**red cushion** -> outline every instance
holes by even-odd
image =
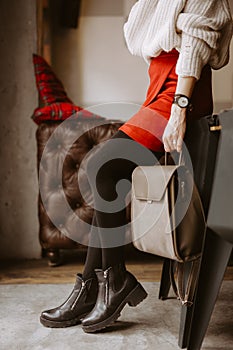
[[[40,55],[33,54],[33,61],[35,73],[36,82],[40,100],[43,105],[49,105],[55,102],[64,102],[73,103],[68,97],[65,91],[62,83],[57,77],[51,68],[48,64],[43,57],[39,56]]]
[[[39,124],[45,121],[62,121],[68,118],[78,112],[79,112],[76,117],[79,118],[100,118],[99,116],[95,115],[92,113],[75,105],[70,103],[61,102],[59,103],[54,103],[49,106],[47,106],[40,108],[35,109],[32,119],[36,122],[35,123]]]
[[[62,121],[68,118],[75,113],[79,112],[76,117],[81,118],[81,117],[96,118],[102,118],[89,112],[85,110],[78,106],[74,105],[72,101],[68,97],[60,80],[56,76],[52,70],[43,57],[33,54],[33,60],[35,72],[36,82],[39,94],[40,100],[43,106],[40,108],[36,108],[31,118],[38,124],[39,124],[45,121]]]
[[[81,110],[82,109],[70,103],[62,102],[56,102],[58,103],[53,103],[49,106],[45,106],[45,107],[35,109],[32,119],[38,124],[39,124],[44,121],[52,120],[55,121],[59,120],[61,121],[66,119],[72,115],[73,114]]]

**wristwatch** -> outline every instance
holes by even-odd
[[[191,104],[190,98],[189,98],[186,96],[182,94],[175,94],[174,97],[173,103],[178,105],[181,108],[189,108],[190,110]]]

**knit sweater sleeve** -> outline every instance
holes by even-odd
[[[198,1],[188,0],[184,9],[177,19],[177,28],[181,33],[181,40],[180,55],[177,63],[176,70],[177,74],[181,76],[193,76],[199,79],[203,66],[208,63],[211,63],[211,56],[220,56],[217,51],[221,51],[222,62],[219,62],[215,67],[213,62],[212,67],[217,69],[226,64],[229,58],[229,44],[232,34],[232,20],[229,8],[226,0],[212,0]]]

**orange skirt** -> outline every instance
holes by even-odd
[[[154,151],[164,151],[162,140],[163,133],[169,119],[174,96],[176,89],[178,77],[175,71],[179,53],[175,49],[168,53],[162,52],[159,56],[152,59],[149,67],[149,71],[150,84],[147,93],[146,99],[139,111],[134,115],[124,124],[118,129],[121,130],[137,142]],[[196,83],[192,98],[192,103],[194,106],[194,111],[189,113],[187,117],[193,119],[199,118],[212,113],[213,108],[211,78],[211,70],[209,66],[206,66],[203,70],[200,80]]]

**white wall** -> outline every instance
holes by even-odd
[[[1,159],[0,176],[0,259],[9,258],[34,258],[40,256],[40,248],[38,238],[38,227],[37,206],[38,190],[36,164],[36,145],[35,136],[36,126],[32,121],[30,117],[37,104],[37,98],[32,61],[32,53],[36,51],[36,1],[26,0],[1,0],[0,5],[0,75],[0,155]]]
[[[132,57],[127,50],[122,34],[123,18],[119,17],[82,17],[80,21],[80,26],[77,38],[77,43],[80,52],[84,53],[79,58],[79,63],[82,68],[82,72],[79,90],[81,93],[80,100],[83,104],[88,105],[94,102],[126,101],[141,102],[145,95],[145,88],[147,84],[147,73],[146,75],[147,66],[144,61],[139,58]]]
[[[130,0],[124,1],[121,7],[121,13],[113,10],[113,15],[109,10],[107,16],[105,7],[101,12],[101,4],[104,5],[104,0],[98,2],[98,11],[96,11],[89,5],[94,4],[93,0],[83,1],[81,15],[79,22],[78,29],[61,29],[54,16],[58,2],[52,10],[54,23],[53,30],[53,36],[52,63],[55,70],[58,75],[64,83],[71,98],[78,104],[88,107],[97,104],[116,101],[127,102],[131,102],[139,104],[143,102],[148,84],[147,70],[149,66],[140,58],[134,57],[129,53],[124,41],[123,34],[123,26],[129,10],[129,5],[135,2]],[[107,0],[113,4],[115,0]],[[100,15],[103,11],[105,15]]]
[[[231,44],[230,56],[230,60],[229,64],[225,67],[217,71],[213,71],[213,91],[215,106],[215,111],[216,113],[220,111],[221,109],[231,107],[233,106],[233,40]],[[229,0],[229,1],[231,8],[232,14],[233,12],[233,0]]]

